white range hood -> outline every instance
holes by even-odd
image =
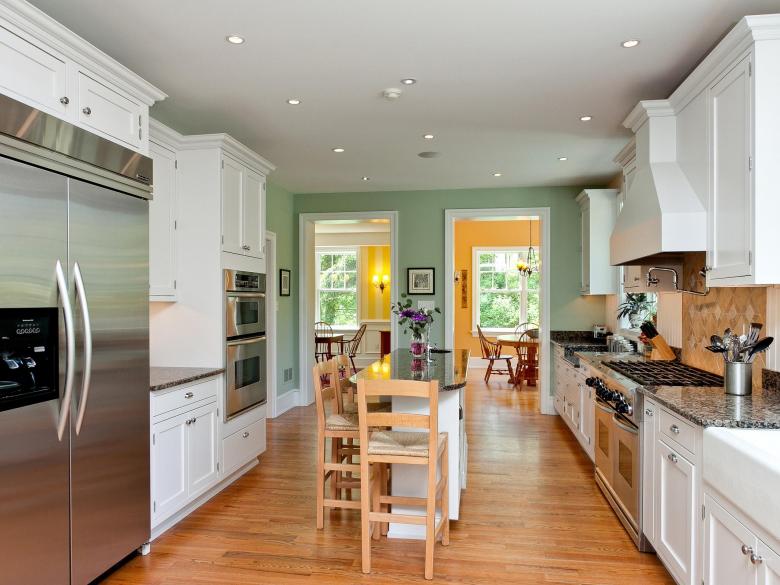
[[[706,250],[706,206],[694,190],[684,172],[677,162],[677,120],[669,100],[641,101],[626,119],[623,125],[635,131],[635,169],[626,175],[626,195],[624,205],[617,219],[610,241],[611,265],[664,264],[686,252]]]

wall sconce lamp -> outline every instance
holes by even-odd
[[[372,278],[372,283],[375,287],[379,289],[381,294],[383,294],[385,288],[389,285],[390,278],[387,274],[383,275],[380,280],[379,275],[375,274]]]

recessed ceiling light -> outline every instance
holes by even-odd
[[[336,153],[341,153],[345,152],[345,149],[341,147],[335,147],[331,150]]]
[[[299,105],[301,104],[301,100],[297,98],[291,98],[287,100],[286,100],[289,105]]]
[[[592,120],[592,116],[588,115],[585,115],[580,117],[580,120],[584,122],[590,121]]]
[[[568,159],[567,157],[563,156],[557,158],[559,159],[557,160],[562,161],[567,161]]]
[[[501,177],[502,175],[502,173],[500,172],[494,172],[493,175],[495,177]]]
[[[232,44],[242,44],[245,42],[245,38],[239,35],[228,35],[226,38],[227,42],[231,43]]]
[[[370,181],[370,177],[366,176],[363,176],[362,179],[364,181]]]
[[[640,43],[640,41],[635,39],[630,39],[632,40],[626,40],[621,43],[622,47],[627,48],[632,48],[638,46]]]
[[[427,140],[432,140],[434,139],[434,135],[429,133],[423,135],[423,138]]]
[[[416,79],[412,78],[403,78],[405,79],[401,79],[401,83],[405,85],[412,85],[416,83],[417,81]]]
[[[441,153],[436,151],[424,151],[419,153],[418,152],[418,157],[429,159],[441,157]]]

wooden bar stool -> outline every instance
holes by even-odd
[[[358,410],[357,406],[356,387],[350,380],[349,367],[350,369],[350,356],[346,354],[340,354],[334,358],[336,361],[339,372],[338,383],[338,387],[341,391],[343,411],[347,413],[357,414]],[[390,412],[392,403],[386,402],[368,402],[367,407],[370,412]]]
[[[447,433],[438,434],[438,381],[423,382],[400,380],[369,380],[359,379],[358,384],[358,401],[360,448],[361,499],[362,572],[369,574],[371,570],[370,538],[378,539],[388,522],[425,525],[425,579],[432,579],[434,544],[439,534],[443,545],[449,545],[448,441]],[[385,481],[389,464],[427,465],[427,497],[405,497],[388,495]],[[426,398],[429,404],[429,414],[368,412],[367,397],[396,396]],[[425,508],[425,515],[391,514],[386,507],[393,504],[404,506],[421,506]],[[417,431],[372,430],[377,427],[400,427],[422,429]],[[436,501],[441,501],[441,522],[436,526]],[[442,477],[437,483],[437,469]]]

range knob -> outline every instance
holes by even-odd
[[[630,416],[633,414],[633,407],[624,401],[617,403],[616,408],[617,413],[624,414]]]

